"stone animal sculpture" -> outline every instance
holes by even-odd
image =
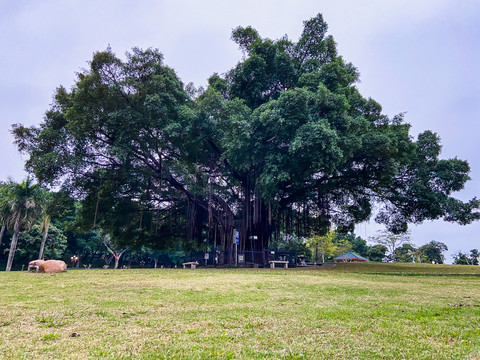
[[[35,269],[37,273],[53,273],[66,272],[67,270],[67,266],[65,262],[61,260],[46,260],[48,261],[40,260],[35,260],[30,262],[28,267],[28,271],[30,271]]]

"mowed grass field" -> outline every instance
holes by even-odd
[[[59,274],[39,274],[23,272],[0,272],[0,359],[311,359],[480,359],[480,266],[462,266],[419,264],[369,264],[342,264],[333,268],[281,269],[203,269],[73,270]]]

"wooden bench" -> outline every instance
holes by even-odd
[[[289,268],[288,267],[288,261],[283,261],[278,260],[274,261],[269,261],[270,265],[270,268],[275,268],[275,264],[282,264],[285,269]]]
[[[196,267],[198,264],[198,262],[186,262],[181,265],[183,265],[183,269],[186,269],[188,265],[192,269],[196,269]]]

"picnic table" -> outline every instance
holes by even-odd
[[[275,268],[275,265],[278,264],[282,264],[284,268],[288,268],[288,261],[274,260],[270,261],[269,260],[270,266],[270,268]]]
[[[198,264],[198,262],[186,262],[181,265],[183,265],[183,269],[186,269],[188,265],[191,269],[196,269],[196,267]]]

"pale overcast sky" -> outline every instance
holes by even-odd
[[[109,44],[118,56],[135,46],[159,48],[164,55],[166,64],[175,69],[184,83],[193,82],[196,86],[203,85],[213,72],[224,73],[241,59],[241,53],[230,39],[231,30],[239,25],[256,27],[262,37],[276,39],[286,34],[295,42],[302,31],[303,22],[321,12],[338,44],[340,54],[358,68],[361,74],[361,82],[358,86],[365,97],[372,97],[382,105],[385,113],[390,116],[406,111],[406,121],[412,124],[412,136],[428,128],[437,132],[442,140],[444,158],[457,157],[470,161],[472,179],[458,196],[464,201],[480,194],[480,167],[478,135],[480,131],[480,1],[472,0],[335,0],[215,1],[173,0],[169,1],[75,0],[0,0],[0,42],[2,46],[0,73],[0,152],[1,156],[0,181],[11,177],[18,182],[24,178],[23,160],[12,144],[13,139],[9,131],[12,123],[39,124],[51,101],[55,88],[61,85],[71,87],[76,72],[85,67],[95,51],[104,50]],[[422,245],[431,240],[442,241],[449,247],[446,261],[451,262],[451,253],[480,247],[480,223],[462,226],[435,221],[411,227],[413,243]],[[374,234],[376,227],[371,222],[357,227],[357,234],[365,238]]]

